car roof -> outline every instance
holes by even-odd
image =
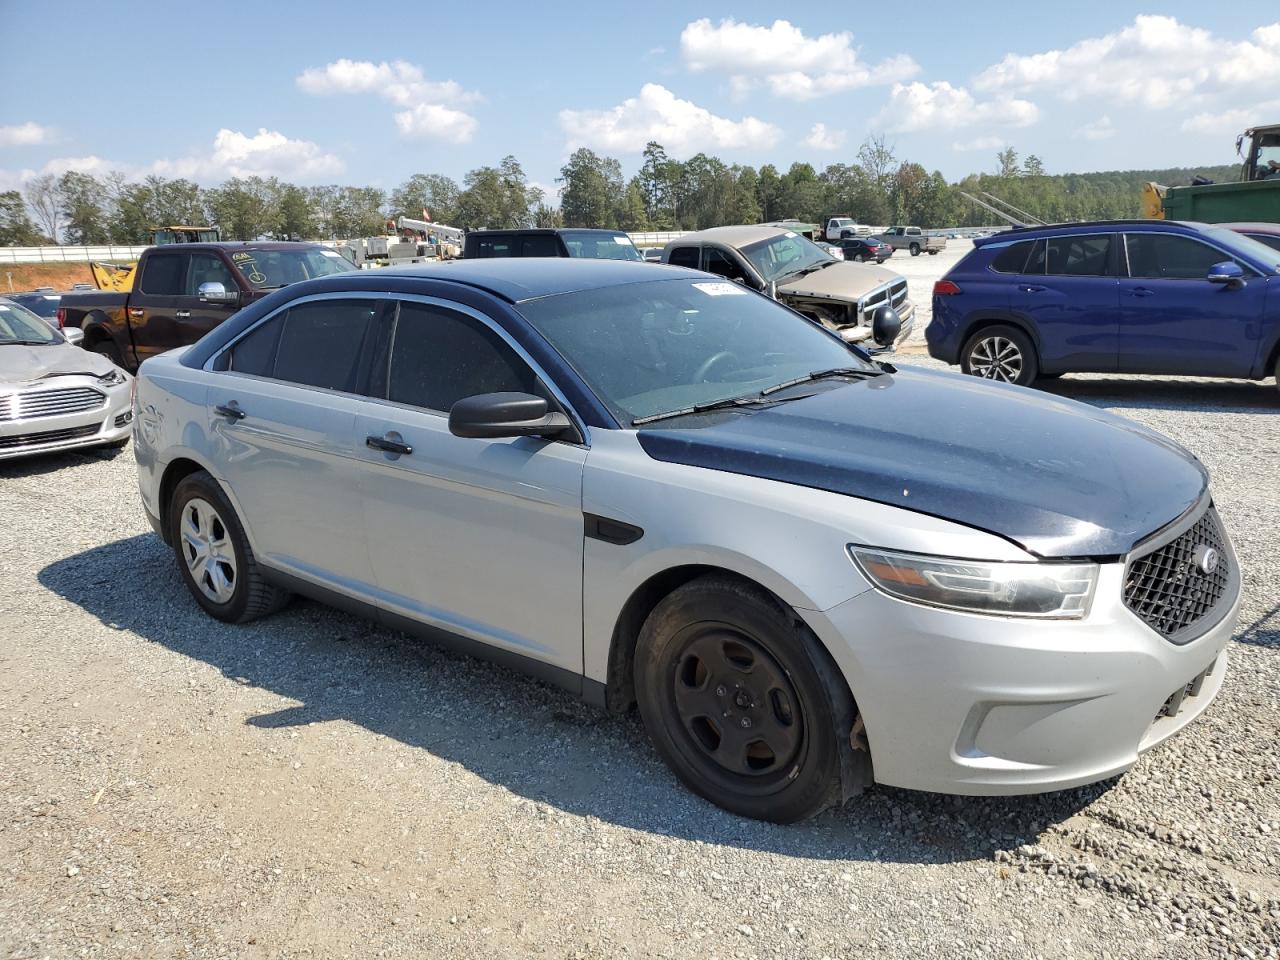
[[[669,243],[678,245],[687,242],[717,242],[738,248],[790,232],[795,233],[784,227],[761,224],[754,225],[737,225],[716,227],[684,234]]]
[[[1252,222],[1234,222],[1232,223],[1223,223],[1218,225],[1237,232],[1260,233],[1269,235],[1280,236],[1280,223]]]
[[[695,270],[645,262],[600,259],[548,258],[499,258],[467,259],[379,269],[376,276],[414,278],[461,283],[486,291],[514,303],[574,292],[655,280],[706,279],[707,275]],[[336,275],[350,278],[352,274]]]
[[[1058,223],[1054,224],[1017,226],[983,237],[974,237],[974,244],[979,247],[1012,240],[1035,239],[1072,232],[1092,232],[1121,230],[1140,232],[1144,230],[1167,230],[1171,227],[1190,233],[1198,233],[1221,224],[1207,224],[1202,222],[1153,219],[1117,219]]]
[[[626,232],[620,229],[585,228],[568,227],[566,228],[508,228],[482,229],[469,231],[467,236],[514,235],[556,235],[568,232],[577,233],[593,233],[611,236],[616,236]]]
[[[187,251],[230,250],[244,249],[267,250],[308,248],[323,248],[324,244],[300,241],[212,241],[208,242],[165,244],[151,246],[149,250],[161,250],[179,252]]]

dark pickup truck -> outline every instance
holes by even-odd
[[[579,228],[520,228],[503,230],[475,230],[465,234],[462,258],[467,259],[521,257],[563,257],[639,261],[643,259],[626,232],[618,230]]]
[[[132,291],[126,293],[101,291],[63,295],[58,308],[59,327],[80,327],[84,333],[83,348],[103,355],[133,373],[147,357],[194,343],[245,305],[288,283],[357,269],[337,252],[316,244],[285,242],[223,242],[157,246],[144,250],[135,273]]]

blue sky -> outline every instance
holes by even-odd
[[[570,149],[581,144],[619,158],[631,174],[646,140],[655,137],[681,158],[703,149],[733,163],[850,162],[867,133],[883,132],[899,154],[952,177],[991,167],[1001,144],[1041,156],[1050,172],[1221,163],[1233,158],[1234,135],[1248,123],[1280,121],[1280,11],[1261,4],[1164,3],[1157,8],[1078,0],[1070,4],[982,3],[815,4],[739,3],[691,6],[674,3],[408,3],[375,8],[323,0],[247,4],[113,3],[108,13],[99,3],[0,0],[7,44],[0,68],[0,190],[43,171],[120,169],[133,176],[155,172],[213,183],[235,174],[272,174],[301,183],[336,182],[392,187],[414,172],[438,172],[460,179],[467,170],[514,153],[532,180],[550,188]]]

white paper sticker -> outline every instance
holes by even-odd
[[[785,231],[784,236],[789,238],[793,238],[797,236],[796,232],[789,231]]]
[[[746,295],[746,290],[738,284],[731,282],[704,282],[700,283],[694,283],[693,286],[706,294],[711,296],[734,295]]]
[[[328,257],[338,259],[344,259],[340,254],[331,250],[325,249],[320,251],[321,254]]]
[[[621,245],[626,245],[630,246],[631,242],[630,238],[625,236],[614,236],[613,238],[615,243]]]

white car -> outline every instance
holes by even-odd
[[[83,336],[78,329],[65,334],[16,303],[0,298],[0,459],[95,446],[122,446],[128,442],[132,426],[132,377],[101,356],[74,345]]]
[[[894,370],[766,296],[719,277],[675,267],[600,260],[504,259],[346,274],[295,284],[243,309],[191,348],[150,358],[140,367],[136,445],[142,503],[196,602],[213,617],[237,623],[280,610],[295,591],[526,670],[620,714],[635,704],[660,754],[691,789],[739,814],[779,821],[805,818],[874,782],[949,793],[1008,794],[1053,790],[1115,776],[1204,711],[1221,686],[1240,601],[1240,572],[1199,461],[1163,436],[1087,405],[945,372]]]

